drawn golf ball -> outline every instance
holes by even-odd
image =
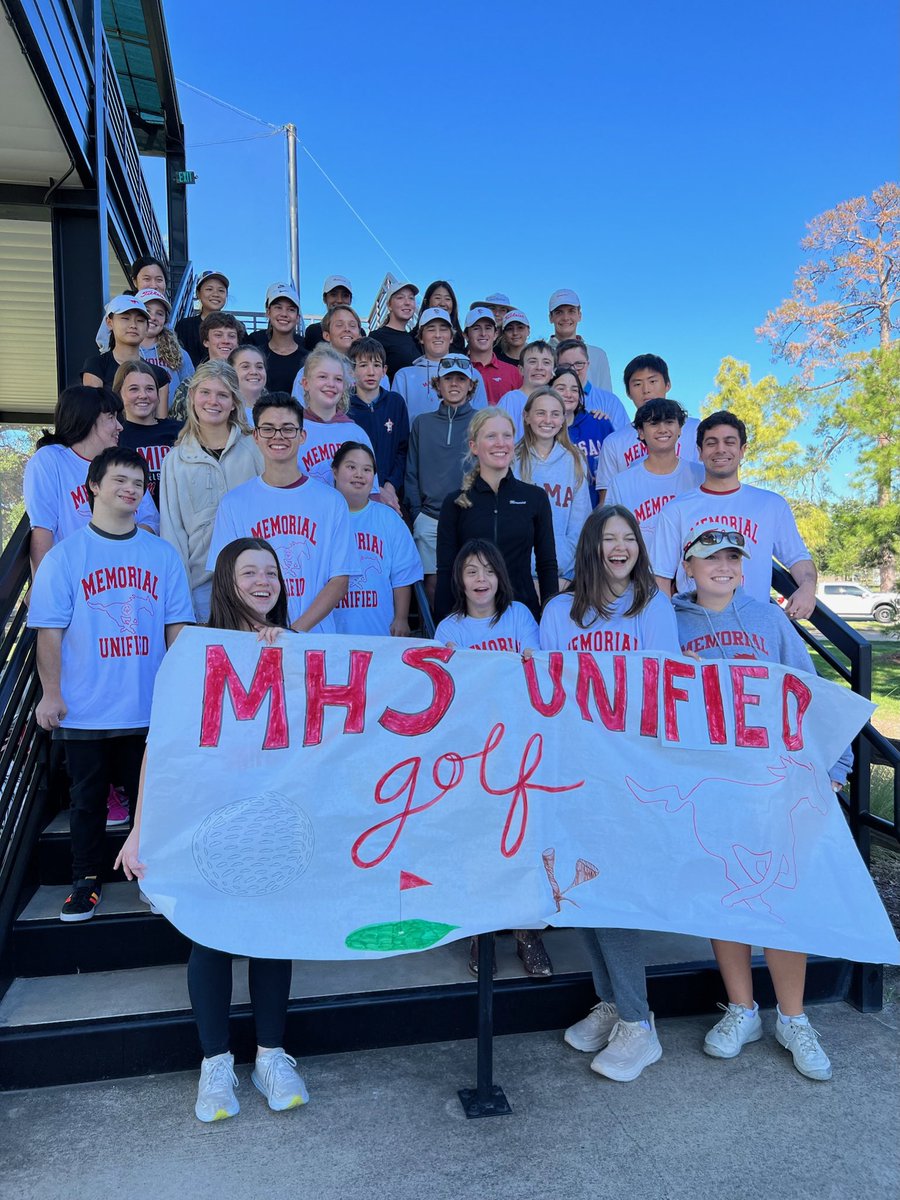
[[[206,882],[219,891],[234,896],[255,897],[281,891],[292,883],[307,869],[313,854],[315,841],[312,823],[303,809],[280,793],[267,792],[225,805],[209,814],[195,832],[192,843],[193,856],[198,869]]]

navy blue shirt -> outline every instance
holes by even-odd
[[[375,454],[379,487],[388,482],[392,484],[398,496],[402,496],[406,465],[409,435],[409,425],[408,412],[405,400],[399,393],[386,391],[382,386],[377,397],[371,405],[357,397],[355,389],[351,391],[348,416],[366,431],[371,441]]]

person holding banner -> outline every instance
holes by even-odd
[[[239,1083],[234,1071],[234,1057],[229,1048],[229,1016],[233,983],[231,954],[193,942],[187,968],[189,993],[203,1053],[195,1114],[203,1123],[234,1117],[241,1109],[234,1092]],[[223,547],[216,560],[211,589],[209,627],[257,633],[259,640],[274,643],[288,627],[288,608],[284,580],[276,553],[260,538],[240,538]],[[308,1090],[296,1067],[296,1060],[283,1050],[283,1041],[292,972],[290,959],[249,958],[249,987],[258,1044],[251,1080],[273,1111],[289,1110],[308,1102]],[[121,866],[127,879],[143,879],[147,867],[139,858],[141,820],[146,796],[146,754],[142,767],[133,829],[116,858],[115,870]]]
[[[369,447],[360,442],[347,441],[337,451],[331,463],[336,489],[344,498],[350,511],[351,533],[356,542],[360,560],[360,573],[350,576],[347,591],[333,611],[337,633],[405,637],[410,637],[408,617],[413,584],[423,579],[421,561],[413,539],[402,517],[386,504],[371,500],[370,495],[376,475],[375,455]]]
[[[682,652],[703,659],[758,659],[777,662],[814,675],[815,670],[808,650],[784,612],[775,604],[754,599],[742,587],[743,565],[750,557],[746,539],[740,531],[701,524],[690,530],[683,552],[683,570],[694,587],[677,595],[673,600]],[[813,1080],[829,1080],[832,1066],[804,1012],[803,1003],[807,955],[803,953],[768,948],[764,950],[776,997],[775,1038],[791,1055],[798,1072]],[[729,999],[722,1018],[705,1037],[704,1052],[715,1058],[735,1058],[745,1045],[762,1038],[762,1024],[753,994],[750,945],[730,941],[710,939]],[[852,762],[852,751],[848,748],[829,774],[835,791],[842,789]]]
[[[569,591],[548,601],[540,625],[540,648],[553,651],[622,652],[642,651],[679,652],[673,606],[657,589],[638,524],[630,510],[621,506],[607,506],[594,510],[583,527],[576,551],[574,579]],[[636,1079],[645,1068],[663,1055],[647,996],[645,969],[639,931],[623,929],[585,929],[584,936],[591,960],[598,1002],[586,1017],[566,1030],[565,1042],[577,1050],[595,1053],[590,1069],[612,1080],[624,1082]]]
[[[452,611],[436,628],[434,636],[436,641],[463,649],[507,652],[528,655],[540,645],[537,624],[527,607],[514,599],[512,586],[503,556],[492,542],[481,539],[471,539],[462,547],[453,564],[452,586],[455,603]],[[552,976],[553,969],[540,933],[535,930],[515,930],[517,953],[527,974],[540,977]],[[478,975],[478,938],[472,938],[467,966],[471,974]]]

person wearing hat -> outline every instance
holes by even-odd
[[[504,394],[521,387],[522,373],[518,368],[500,360],[494,352],[494,345],[497,329],[496,319],[489,308],[476,306],[467,313],[465,321],[469,358],[483,380],[488,402],[491,406],[495,406]]]
[[[405,497],[413,519],[413,536],[422,561],[425,587],[430,604],[434,604],[436,576],[436,548],[438,519],[444,498],[459,488],[470,420],[475,412],[472,404],[479,376],[465,355],[449,354],[440,361],[430,382],[440,401],[436,409],[420,413],[412,423],[408,448],[405,481]]]
[[[432,386],[432,381],[443,358],[449,354],[453,335],[452,319],[448,311],[436,306],[423,311],[420,315],[418,329],[423,352],[412,365],[399,370],[393,379],[392,390],[402,396],[407,406],[410,427],[420,413],[434,411],[440,402]],[[487,400],[483,384],[479,378],[477,387],[471,402],[473,408],[485,407]]]
[[[427,311],[431,308],[439,308],[449,313],[453,329],[450,352],[454,353],[465,354],[465,337],[460,323],[459,306],[455,291],[448,280],[435,280],[425,289],[421,303],[421,312]],[[419,339],[420,318],[412,332]]]
[[[742,483],[738,475],[747,444],[746,426],[735,414],[722,409],[706,417],[697,427],[697,445],[705,476],[702,484],[671,501],[661,512],[654,539],[653,568],[659,588],[665,596],[685,590],[687,582],[682,566],[682,547],[686,544],[688,531],[700,523],[740,531],[753,555],[744,572],[744,584],[747,594],[764,603],[770,598],[773,556],[791,572],[799,587],[787,600],[786,614],[798,620],[809,617],[815,606],[816,570],[787,500],[776,492]]]
[[[681,653],[702,659],[746,659],[776,662],[800,672],[816,673],[807,647],[782,610],[776,605],[750,596],[741,584],[750,559],[749,539],[731,526],[701,521],[688,531],[681,554],[687,587],[673,599]],[[768,948],[764,950],[777,1002],[774,1030],[776,1041],[792,1055],[794,1067],[807,1078],[820,1081],[831,1079],[831,1064],[803,1010],[806,953]],[[750,945],[725,940],[710,939],[728,996],[722,1019],[708,1032],[702,1049],[713,1058],[735,1058],[747,1044],[760,1040],[763,1031],[758,1006],[754,1001]],[[852,764],[852,752],[848,747],[829,773],[834,791],[841,790]]]
[[[322,297],[326,313],[338,305],[351,306],[353,298],[352,284],[348,277],[340,275],[330,275],[324,280]],[[314,322],[307,326],[304,335],[304,348],[310,352],[319,343],[324,340],[322,322]]]
[[[282,391],[290,393],[296,376],[302,368],[307,356],[307,351],[297,340],[296,331],[300,315],[300,302],[298,293],[290,283],[278,282],[270,285],[266,292],[265,305],[269,335],[262,349],[266,355],[267,390],[271,392]]]
[[[500,325],[501,331],[495,350],[498,359],[515,367],[521,371],[521,360],[523,351],[529,339],[530,333],[530,323],[525,313],[517,309],[510,309],[502,319]]]
[[[498,292],[489,294],[484,300],[477,300],[471,304],[469,308],[488,308],[493,314],[497,330],[501,331],[503,321],[507,314],[515,310],[509,296],[503,293]]]
[[[551,294],[549,301],[549,318],[554,330],[549,340],[555,349],[558,342],[577,337],[577,330],[582,317],[581,301],[578,295],[572,289],[558,289]],[[612,393],[611,375],[607,354],[601,347],[585,343],[589,356],[588,379],[593,386]]]
[[[421,353],[418,343],[407,327],[415,312],[419,287],[407,281],[396,281],[387,292],[388,319],[382,327],[371,332],[370,336],[381,342],[386,352],[388,380],[392,381],[399,370],[412,365]]]
[[[124,362],[141,357],[140,349],[149,329],[149,313],[143,302],[133,295],[118,295],[107,304],[105,311],[105,324],[114,339],[113,349],[87,357],[82,368],[81,381],[84,386],[111,388],[118,368]],[[159,390],[160,407],[164,413],[168,402],[170,378],[168,372],[160,366],[154,366],[153,370]]]
[[[175,333],[184,348],[188,353],[193,363],[198,365],[207,359],[200,337],[200,324],[205,317],[223,310],[227,302],[230,280],[220,271],[208,270],[201,273],[196,283],[196,298],[200,307],[200,312],[180,319],[175,326]]]
[[[171,306],[164,292],[151,288],[145,288],[138,291],[135,298],[143,303],[148,313],[148,332],[140,347],[140,356],[144,361],[164,369],[170,377],[170,390],[174,392],[182,381],[190,378],[195,368],[188,354],[183,349],[173,331],[166,326],[171,312]]]

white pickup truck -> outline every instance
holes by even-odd
[[[818,600],[829,608],[837,615],[845,619],[872,619],[882,624],[888,624],[900,617],[900,594],[892,592],[888,593],[874,592],[861,584],[850,582],[820,582],[816,594]]]

